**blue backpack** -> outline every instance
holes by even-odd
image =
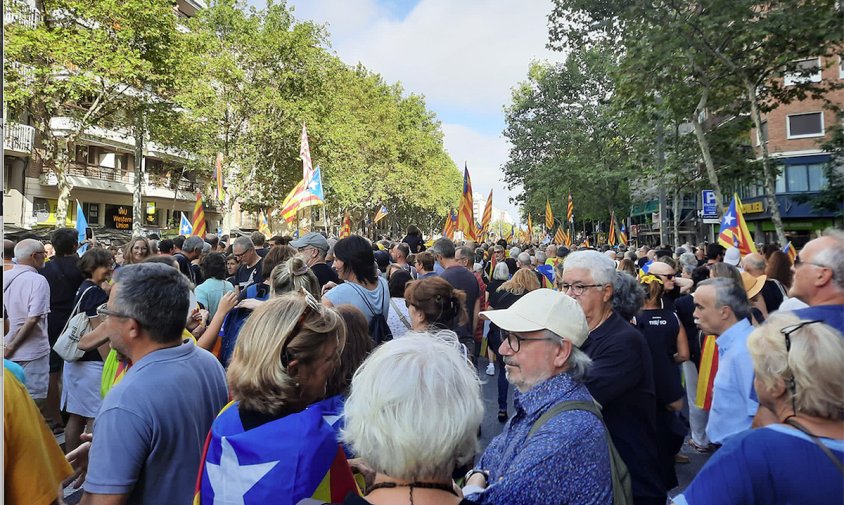
[[[235,308],[226,315],[220,333],[221,338],[220,361],[224,367],[227,367],[233,353],[240,330],[247,319],[253,310],[242,308]],[[269,287],[262,283],[254,283],[246,287],[244,294],[244,298],[252,298],[266,301],[269,297]]]

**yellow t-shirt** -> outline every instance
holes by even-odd
[[[47,505],[56,500],[60,483],[73,473],[72,469],[38,409],[25,388],[8,370],[4,370],[4,468],[5,504]]]

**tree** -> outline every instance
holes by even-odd
[[[158,85],[165,83],[149,77],[165,75],[174,55],[170,53],[171,33],[175,33],[175,16],[169,3],[140,0],[42,0],[38,5],[41,21],[32,28],[17,24],[7,26],[5,51],[7,84],[5,97],[10,110],[28,114],[43,143],[43,149],[35,153],[56,176],[59,193],[57,209],[57,224],[65,223],[71,186],[68,176],[68,168],[74,155],[71,149],[92,126],[110,127],[124,110],[127,94],[139,91],[155,92]]]

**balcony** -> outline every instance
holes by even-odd
[[[3,147],[5,154],[9,154],[21,156],[28,156],[32,153],[35,136],[35,128],[30,126],[8,121],[5,121],[3,131]]]
[[[135,177],[133,172],[106,166],[85,164],[76,162],[69,165],[68,174],[71,184],[75,187],[108,191],[130,194],[134,192]],[[167,175],[154,174],[146,174],[145,181],[142,192],[147,197],[174,198],[174,184],[176,188],[176,198],[181,200],[192,201],[200,184],[185,177],[181,177],[176,184]],[[57,186],[57,178],[54,172],[46,167],[42,170],[41,183],[47,186]]]
[[[35,28],[40,21],[40,13],[35,7],[28,2],[23,0],[6,0],[4,3],[4,26],[12,24],[23,26],[29,28]]]

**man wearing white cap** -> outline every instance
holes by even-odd
[[[518,389],[514,401],[516,412],[502,431],[490,444],[467,478],[467,486],[464,491],[468,498],[482,504],[503,504],[514,505],[558,502],[563,499],[571,503],[611,503],[613,491],[607,433],[600,418],[586,409],[594,407],[593,399],[581,381],[591,361],[579,348],[588,337],[588,327],[583,311],[571,297],[549,289],[539,289],[526,294],[508,309],[480,312],[481,316],[501,328],[503,340],[499,348],[505,367],[507,379]]]

